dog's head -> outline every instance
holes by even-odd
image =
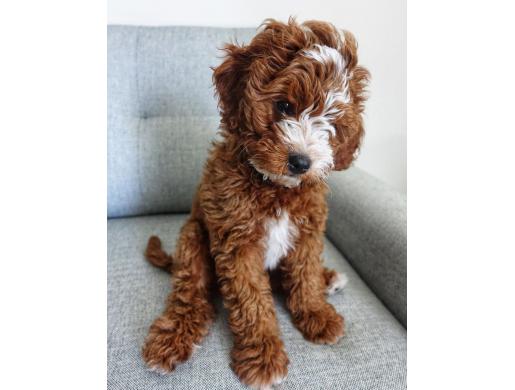
[[[215,69],[213,77],[219,100],[223,127],[227,133],[236,137],[244,150],[250,164],[259,172],[277,184],[293,188],[303,182],[323,180],[331,170],[341,170],[348,167],[356,155],[363,132],[362,117],[365,87],[368,80],[368,71],[357,64],[357,48],[355,39],[350,33],[337,30],[333,25],[324,22],[312,21],[299,24],[292,19],[286,24],[268,19],[249,45],[243,46],[230,44],[225,47],[226,56],[222,64]]]

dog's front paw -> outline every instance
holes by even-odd
[[[344,320],[342,316],[337,313],[332,305],[326,304],[324,307],[318,310],[312,310],[299,313],[294,320],[296,326],[303,334],[306,339],[315,343],[322,344],[336,344],[344,334]]]
[[[195,344],[192,336],[185,333],[180,334],[176,330],[172,321],[164,317],[159,317],[151,327],[143,348],[143,357],[150,370],[163,374],[171,373],[178,363],[186,361],[190,357],[193,352]]]
[[[265,390],[272,389],[273,385],[280,384],[287,375],[287,368],[289,360],[285,352],[282,341],[276,337],[270,337],[259,342],[247,345],[241,344],[235,345],[232,351],[232,368],[242,382],[254,389]]]

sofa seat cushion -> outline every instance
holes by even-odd
[[[219,297],[216,302],[218,313],[208,335],[189,361],[178,366],[173,373],[164,376],[148,371],[141,358],[141,348],[150,324],[163,311],[165,299],[171,289],[169,274],[152,266],[144,260],[143,254],[148,237],[153,234],[160,236],[167,251],[172,251],[179,231],[187,216],[178,214],[117,219],[108,220],[108,370],[108,390],[153,389],[244,389],[229,367],[232,340],[227,321],[227,314]],[[406,331],[364,283],[336,248],[326,239],[324,256],[326,265],[348,275],[349,283],[343,292],[330,297],[329,300],[346,319],[346,335],[337,345],[331,346],[313,344],[305,340],[292,324],[282,296],[276,296],[276,308],[283,339],[290,359],[289,374],[279,389],[358,389],[390,390],[406,388]]]

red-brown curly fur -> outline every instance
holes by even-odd
[[[337,100],[334,107],[343,113],[330,120],[335,132],[329,139],[333,160],[329,167],[338,171],[351,165],[363,133],[362,117],[365,85],[368,79],[368,72],[357,64],[356,42],[350,33],[340,32],[331,24],[315,21],[299,24],[292,19],[286,24],[269,19],[248,46],[227,45],[225,61],[214,70],[213,78],[219,98],[222,140],[214,143],[188,220],[181,231],[174,259],[164,252],[157,237],[150,237],[145,256],[151,263],[172,272],[173,287],[164,312],[152,325],[143,349],[143,357],[149,366],[159,371],[168,372],[191,356],[195,346],[207,332],[214,315],[211,290],[217,283],[229,314],[229,323],[234,336],[231,366],[243,383],[255,388],[268,388],[286,376],[289,361],[281,341],[273,303],[270,276],[264,265],[267,221],[286,213],[295,230],[293,246],[280,261],[278,268],[282,288],[287,294],[287,305],[295,325],[308,340],[318,343],[333,344],[344,334],[344,320],[326,300],[325,290],[335,280],[336,272],[323,267],[321,256],[327,211],[325,199],[327,188],[323,169],[317,174],[309,171],[295,179],[298,185],[284,186],[278,177],[289,177],[287,160],[292,148],[281,138],[277,123],[282,118],[275,105],[278,100],[287,101],[294,107],[296,117],[310,106],[312,116],[323,112],[328,91],[340,87],[343,79],[334,63],[315,61],[302,53],[318,45],[335,49],[345,61],[349,101]]]

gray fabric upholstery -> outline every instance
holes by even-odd
[[[191,27],[156,27],[108,26],[108,217],[115,217],[165,212],[177,212],[189,210],[193,193],[197,185],[208,147],[218,128],[219,120],[211,77],[212,73],[210,67],[219,64],[223,43],[231,41],[248,42],[255,33],[255,29],[242,29]]]
[[[342,252],[364,280],[400,321],[406,327],[406,262],[407,252],[406,211],[406,197],[398,192],[389,188],[382,182],[356,167],[345,171],[331,174],[329,181],[331,193],[328,199],[330,211],[327,226],[327,235],[337,248]]]
[[[162,311],[165,298],[170,291],[169,274],[150,265],[142,258],[145,245],[150,234],[158,234],[162,239],[167,250],[172,251],[180,228],[185,219],[185,215],[169,215],[108,220],[108,390],[153,389],[203,389],[207,390],[243,388],[229,367],[229,355],[232,343],[225,310],[217,297],[218,316],[207,337],[189,361],[179,366],[173,374],[162,376],[146,370],[141,359],[140,349],[149,326],[154,318]],[[325,256],[327,265],[348,274],[350,281],[344,292],[330,298],[338,312],[345,314],[347,335],[335,346],[320,346],[305,341],[300,333],[293,327],[281,296],[276,299],[277,312],[284,341],[290,358],[289,375],[279,389],[341,389],[358,390],[362,389],[385,390],[406,389],[406,331],[365,284],[333,245],[326,241]]]

